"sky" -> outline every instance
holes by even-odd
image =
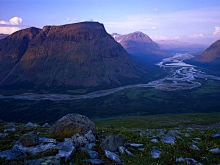
[[[103,23],[108,33],[128,34],[136,31],[140,31],[150,36],[154,41],[159,40],[175,40],[193,43],[197,43],[209,45],[211,44],[220,38],[220,0],[0,0],[0,33],[9,34],[22,29],[30,27],[35,27],[42,28],[47,25],[60,25],[80,22],[85,21],[96,21]]]

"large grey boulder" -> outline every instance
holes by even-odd
[[[50,137],[54,138],[58,140],[64,140],[64,138],[71,138],[74,134],[78,133],[81,135],[82,135],[86,134],[90,129],[95,136],[96,134],[96,127],[94,123],[88,117],[78,114],[72,113],[74,114],[69,114],[65,116],[64,116],[60,119],[51,127],[50,132]]]
[[[38,137],[36,133],[34,132],[30,132],[28,133],[27,133],[21,136],[19,140],[22,145],[26,147],[34,146],[38,144]]]
[[[114,136],[115,135],[110,135],[104,139],[104,141],[100,144],[99,148],[100,147],[103,152],[105,152],[105,150],[112,151],[110,152],[115,152],[119,146],[123,146],[124,141],[123,140],[122,135],[118,134],[120,135]]]

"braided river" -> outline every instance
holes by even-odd
[[[199,79],[203,79],[206,80],[210,79],[213,80],[220,81],[220,77],[215,76],[207,74],[199,70],[196,66],[185,63],[184,60],[190,59],[194,57],[193,55],[189,54],[185,53],[187,54],[177,54],[172,57],[163,59],[162,61],[156,64],[159,67],[167,70],[168,71],[168,75],[164,78],[149,82],[150,83],[144,84],[138,84],[118,87],[112,89],[102,90],[86,94],[79,95],[61,94],[45,94],[25,93],[17,95],[8,96],[0,95],[0,99],[11,99],[34,100],[50,100],[52,101],[67,100],[86,99],[99,97],[106,96],[125,89],[132,88],[154,88],[160,90],[166,91],[183,90],[190,89],[198,87],[202,85],[199,81]]]

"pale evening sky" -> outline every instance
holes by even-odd
[[[42,28],[46,25],[59,25],[79,22],[84,21],[96,21],[103,23],[108,33],[113,33],[126,34],[136,31],[140,31],[150,36],[154,40],[176,40],[196,43],[211,44],[220,38],[220,0],[0,0],[0,33],[10,34],[17,30],[33,26],[35,27]]]

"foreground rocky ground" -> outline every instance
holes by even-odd
[[[202,165],[200,164],[215,165],[220,164],[220,123],[216,123],[211,125],[190,125],[172,128],[154,129],[126,128],[126,126],[118,128],[110,125],[100,128],[96,128],[95,124],[86,117],[78,114],[70,114],[63,117],[52,126],[46,123],[41,126],[30,122],[26,124],[15,123],[11,123],[0,121],[0,164],[15,164],[38,165],[42,164],[49,165],[54,165],[65,164],[69,165],[88,164],[104,164],[108,165],[117,164],[167,164],[179,164]]]

